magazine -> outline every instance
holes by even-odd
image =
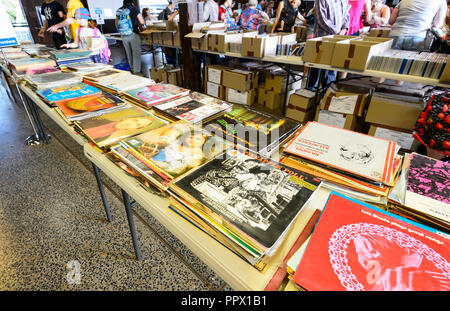
[[[130,90],[125,92],[124,95],[125,96],[131,99],[131,100],[148,108],[153,106],[159,103],[184,96],[189,94],[189,90],[170,84],[158,83],[153,85],[144,87]]]
[[[156,105],[152,108],[157,112],[169,115],[175,119],[180,119],[192,123],[197,123],[202,121],[221,112],[223,112],[231,108],[231,105],[223,101],[199,93],[193,92],[191,94],[169,102]]]
[[[101,94],[101,90],[83,83],[75,84],[53,88],[49,89],[39,90],[37,92],[46,102],[54,104],[54,102],[61,100],[73,98],[77,98],[97,94]]]
[[[124,147],[133,152],[167,180],[170,180],[179,176],[194,168],[198,167],[222,151],[230,146],[221,139],[210,134],[183,121],[178,121],[120,142]]]
[[[450,287],[450,241],[448,235],[404,218],[350,198],[335,192],[331,193],[292,280],[306,290],[317,291],[434,291],[442,290],[448,291]]]
[[[227,139],[240,146],[265,156],[269,156],[284,142],[300,128],[300,124],[287,119],[278,117],[249,107],[244,105],[240,105],[234,104],[232,110],[205,123],[205,129],[216,135]]]
[[[84,134],[100,148],[106,148],[126,138],[158,128],[167,124],[168,123],[156,117],[152,114],[138,107],[132,107],[94,117],[76,121],[75,124]]]
[[[227,227],[230,233],[238,234],[262,250],[263,254],[272,255],[292,223],[321,182],[312,176],[296,171],[281,164],[253,154],[247,151],[228,150],[218,156],[197,169],[174,181],[169,187],[178,195],[186,199],[193,206],[197,208],[201,204],[204,213],[216,221],[216,225]]]
[[[361,176],[368,179],[386,184],[391,184],[393,177],[393,167],[397,150],[396,142],[383,139],[324,124],[317,122],[308,122],[299,132],[295,138],[290,142],[284,150],[285,153],[307,159],[325,166],[343,171],[357,176]]]

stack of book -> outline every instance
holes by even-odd
[[[194,124],[195,123],[204,122],[215,116],[231,109],[231,105],[219,99],[195,92],[191,92],[189,95],[164,103],[153,106],[155,113],[161,117],[170,121],[183,120]]]
[[[82,120],[88,118],[98,116],[123,109],[130,106],[119,98],[113,95],[105,93],[106,94],[98,94],[79,98],[67,99],[54,102],[57,108],[56,110],[69,125],[74,121]]]
[[[126,91],[122,94],[123,98],[135,104],[144,108],[148,109],[152,107],[157,104],[178,98],[189,94],[189,90],[170,84],[158,83],[153,85],[147,86]]]
[[[11,60],[25,58],[30,58],[30,55],[24,51],[20,48],[5,48],[7,49],[3,49],[4,55],[8,61]],[[2,59],[3,61],[3,58]]]
[[[176,179],[169,184],[169,191],[172,196],[170,208],[179,215],[219,242],[248,263],[259,270],[264,271],[270,259],[275,253],[297,217],[320,184],[319,180],[307,174],[295,170],[249,152],[230,149],[218,155],[210,161],[190,172]]]
[[[56,65],[55,61],[47,58],[17,58],[19,59],[14,59],[9,61],[9,67],[19,73],[23,73],[27,71],[28,70],[36,69],[40,69],[52,67],[56,67]]]
[[[448,291],[450,287],[450,241],[449,236],[435,229],[420,224],[386,211],[339,194],[332,192],[329,197],[318,222],[308,242],[292,279],[297,284],[301,290],[320,291]]]
[[[450,234],[450,164],[436,159],[421,155],[416,153],[405,154],[400,176],[398,181],[389,195],[389,210],[402,216],[433,227]]]
[[[448,55],[435,53],[396,50],[392,49],[393,50],[384,51],[382,55],[376,55],[371,57],[367,69],[372,70],[403,74],[436,79],[440,79],[448,60]]]
[[[155,84],[153,80],[148,78],[135,75],[131,75],[128,71],[123,71],[114,69],[104,70],[105,71],[96,72],[84,76],[84,82],[97,87],[107,92],[117,95],[119,95],[127,91],[138,88],[141,88]],[[94,75],[98,78],[93,78]]]
[[[72,65],[76,63],[88,63],[92,62],[90,58],[91,53],[89,50],[77,49],[61,49],[59,50],[53,50],[49,51],[50,55],[50,58],[54,60],[60,67],[65,67],[69,65]]]
[[[58,70],[46,69],[41,69],[42,72],[39,74],[30,74],[30,70],[24,77],[24,80],[29,87],[34,91],[38,90],[51,89],[74,84],[81,83],[82,78],[75,74],[67,72],[62,72]],[[37,69],[32,72],[36,73]]]
[[[81,74],[85,74],[105,69],[109,69],[112,68],[112,65],[100,63],[90,63],[86,62],[88,63],[77,63],[69,65],[66,67],[67,69]]]
[[[395,142],[355,132],[316,122],[308,122],[299,132],[297,136],[284,148],[284,157],[281,162],[286,165],[314,175],[324,181],[323,185],[365,201],[377,203],[386,203],[388,194],[397,181],[401,166],[402,157],[397,155],[399,148]]]
[[[75,129],[82,133],[85,137],[99,148],[106,152],[110,147],[127,138],[133,136],[153,130],[167,124],[167,122],[158,118],[149,112],[138,107],[132,106],[120,110],[86,118],[74,122]]]
[[[94,95],[101,95],[101,90],[83,83],[78,83],[76,84],[71,84],[63,86],[59,86],[54,88],[38,90],[36,91],[39,96],[50,106],[55,107],[57,102],[61,100],[72,99],[77,98],[81,98]]]
[[[50,56],[50,51],[55,50],[46,46],[37,44],[38,45],[27,45],[23,47],[23,51],[30,55],[30,56],[35,57],[49,58]]]
[[[247,149],[265,156],[270,156],[282,145],[291,140],[301,125],[285,118],[281,118],[271,114],[254,109],[245,105],[234,104],[231,111],[227,112],[212,119],[205,123],[205,129],[213,133],[229,140],[240,147]]]

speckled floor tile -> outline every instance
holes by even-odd
[[[136,261],[123,205],[120,199],[120,189],[106,177],[103,181],[108,185],[106,193],[114,220],[108,224],[90,163],[83,155],[82,149],[52,121],[41,113],[45,126],[53,136],[50,144],[37,147],[26,147],[23,140],[33,133],[23,109],[10,102],[0,86],[0,144],[5,147],[0,149],[0,244],[0,290],[201,290],[222,289],[231,290],[209,267],[202,262],[142,208],[137,206],[135,211],[144,218],[145,224],[135,216],[135,223],[143,257],[141,262]],[[72,284],[75,266],[67,266],[69,262],[79,263],[80,284]]]

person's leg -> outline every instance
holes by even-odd
[[[122,36],[122,42],[125,52],[128,61],[129,67],[130,65],[130,70],[132,70],[133,61],[132,56],[133,55],[132,52],[130,38],[132,36]]]
[[[309,73],[307,79],[307,83],[306,88],[314,91],[317,89],[319,82],[319,80],[321,69],[313,68],[309,68]]]
[[[323,80],[321,81],[322,85],[322,87],[329,87],[331,83],[336,82],[338,72],[337,71],[329,70],[325,70],[324,77],[323,75]]]
[[[132,50],[132,54],[133,62],[132,71],[135,75],[136,74],[141,72],[141,40],[139,35],[134,33],[133,33],[131,42]]]

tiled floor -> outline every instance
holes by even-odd
[[[143,257],[141,262],[136,261],[120,192],[117,186],[104,175],[103,179],[107,187],[106,193],[114,220],[108,224],[101,201],[91,164],[83,155],[82,148],[41,112],[43,123],[52,137],[50,143],[35,147],[24,146],[24,139],[33,133],[23,108],[8,99],[4,88],[0,86],[0,277],[0,290],[232,290],[229,286],[141,207],[136,206],[135,211],[138,215],[134,217]]]

